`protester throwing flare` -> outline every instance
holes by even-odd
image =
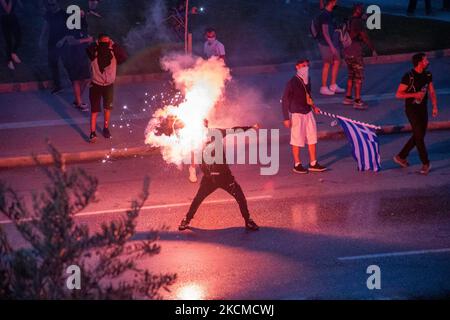
[[[186,216],[181,222],[179,226],[180,231],[187,229],[196,212],[203,200],[220,187],[234,197],[238,203],[240,208],[241,214],[245,222],[245,228],[248,230],[255,231],[259,229],[257,225],[250,217],[246,199],[242,189],[235,179],[227,163],[225,152],[223,152],[221,163],[205,161],[205,155],[202,156],[202,161],[201,168],[203,175],[199,189],[192,203]],[[212,154],[215,157],[215,150],[223,150],[223,146],[218,149],[216,144],[223,144],[222,138],[219,140],[208,141],[204,149],[214,143]],[[257,124],[252,127],[234,127],[233,130],[241,129],[245,131],[253,128],[258,130],[259,126]],[[227,129],[209,129],[218,131],[223,139],[227,134]],[[205,124],[207,127],[207,122],[205,119]]]
[[[204,58],[209,59],[212,57],[217,57],[225,61],[225,47],[221,42],[217,40],[216,31],[212,28],[208,28],[205,32],[204,54]],[[189,166],[189,181],[193,183],[197,183],[197,173],[196,166],[192,155],[191,163]]]

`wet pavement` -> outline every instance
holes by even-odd
[[[161,254],[140,262],[154,272],[176,272],[179,279],[165,298],[170,299],[190,298],[217,299],[389,299],[450,297],[450,139],[447,131],[429,133],[427,141],[433,168],[427,177],[415,173],[420,168],[418,156],[414,151],[410,156],[411,168],[399,169],[390,159],[408,138],[405,134],[381,136],[382,172],[358,172],[346,140],[330,140],[319,143],[319,161],[330,168],[328,172],[317,174],[297,175],[291,172],[292,165],[288,146],[284,143],[280,150],[280,170],[276,176],[261,176],[257,165],[233,165],[232,170],[247,196],[251,215],[261,227],[260,231],[251,233],[244,230],[237,204],[224,191],[218,191],[209,197],[197,213],[190,230],[179,232],[177,228],[199,186],[188,182],[186,168],[180,171],[174,166],[165,164],[158,156],[147,157],[103,163],[97,162],[79,165],[99,178],[98,201],[90,205],[76,220],[80,223],[85,223],[93,230],[97,230],[103,222],[119,217],[139,193],[144,175],[151,177],[150,196],[139,219],[135,241],[145,238],[151,230],[166,225],[168,229],[160,233]],[[31,192],[41,190],[45,180],[37,167],[0,171],[0,179],[8,182],[29,201]],[[369,275],[365,272],[371,264],[381,268],[381,290],[369,290],[365,284]],[[23,244],[4,218],[0,216],[0,222],[17,245]],[[307,158],[304,152],[301,156],[306,163]]]

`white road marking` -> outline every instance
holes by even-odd
[[[368,259],[378,258],[393,257],[401,256],[416,255],[426,254],[437,253],[445,253],[450,252],[450,248],[444,248],[440,249],[419,250],[411,251],[398,252],[384,253],[374,254],[355,256],[343,257],[339,257],[338,260],[343,261],[355,260]]]
[[[123,213],[130,209],[128,208],[120,208],[122,209],[100,210],[99,211],[83,212],[74,216],[76,217],[91,216],[96,215],[112,213]],[[185,206],[189,206],[192,202],[184,202],[182,203],[165,204],[157,205],[145,206],[141,208],[141,211],[148,210],[160,209],[165,208],[172,208]],[[228,199],[222,199],[205,201],[201,204],[218,204],[223,203],[234,202],[235,200],[233,197]],[[261,200],[274,198],[270,195],[264,195],[260,196],[247,197],[247,201]],[[4,220],[0,220],[0,224],[12,224],[12,221],[8,219]],[[28,218],[21,221],[28,221],[32,220]]]

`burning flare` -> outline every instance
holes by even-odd
[[[186,159],[190,159],[191,153],[202,149],[207,136],[207,130],[204,125],[204,119],[208,118],[215,105],[223,94],[226,82],[231,80],[230,70],[225,65],[223,60],[213,57],[208,60],[196,57],[181,55],[173,55],[162,59],[161,63],[164,69],[171,72],[176,88],[181,91],[185,99],[177,106],[169,105],[157,110],[150,121],[145,132],[145,143],[155,147],[160,147],[164,160],[169,163],[180,164]]]

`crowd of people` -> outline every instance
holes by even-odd
[[[376,55],[375,47],[371,42],[365,29],[364,16],[364,7],[361,3],[353,5],[352,14],[342,28],[337,25],[334,18],[333,12],[338,0],[325,0],[320,4],[324,6],[319,16],[313,19],[311,27],[313,36],[317,40],[319,50],[323,59],[321,95],[330,95],[345,93],[343,105],[352,105],[357,109],[366,109],[367,105],[361,98],[361,90],[364,77],[363,50],[364,43],[369,47],[373,55]],[[316,123],[313,112],[319,113],[320,109],[315,105],[311,96],[311,88],[309,76],[309,63],[307,59],[299,59],[296,64],[297,74],[287,83],[282,101],[282,106],[284,125],[291,130],[291,143],[294,162],[293,172],[297,173],[324,172],[326,168],[318,164],[316,155],[317,133]],[[405,100],[405,112],[412,128],[413,134],[401,151],[392,159],[403,168],[409,165],[407,158],[411,150],[416,146],[422,163],[422,167],[419,172],[425,175],[429,173],[431,167],[424,140],[428,122],[428,93],[433,105],[432,114],[435,118],[438,114],[438,110],[436,93],[432,80],[431,72],[427,70],[429,62],[424,52],[412,56],[413,69],[404,75],[396,93],[396,98]],[[342,51],[348,68],[347,89],[342,89],[336,83]],[[299,156],[300,148],[308,145],[310,163],[308,168],[302,165]],[[330,85],[327,85],[328,75],[331,65],[332,73]],[[351,97],[354,89],[355,98]]]

